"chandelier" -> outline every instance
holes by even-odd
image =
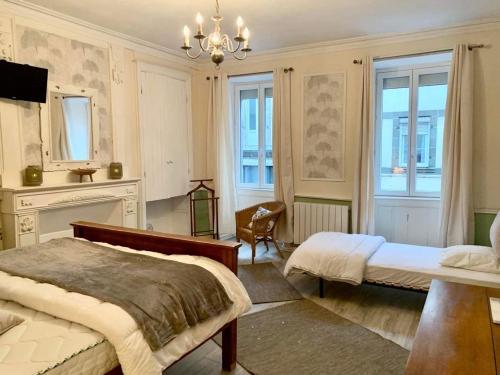
[[[237,18],[237,31],[236,36],[232,39],[226,34],[222,34],[221,29],[221,22],[224,18],[220,15],[219,2],[220,1],[216,0],[216,15],[211,18],[214,23],[214,31],[207,36],[203,34],[203,18],[201,14],[197,13],[196,18],[197,28],[197,32],[193,37],[198,40],[200,49],[198,53],[193,55],[189,52],[193,48],[190,44],[190,36],[191,32],[188,26],[184,26],[184,43],[181,48],[186,51],[187,56],[193,59],[197,59],[204,53],[208,53],[212,61],[218,67],[224,60],[225,56],[224,51],[232,54],[235,59],[242,60],[246,58],[247,53],[251,51],[249,47],[249,38],[250,34],[247,27],[243,28],[243,19],[240,17]],[[237,42],[236,46],[232,41]]]

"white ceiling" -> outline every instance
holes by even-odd
[[[223,25],[224,31],[231,35],[235,32],[235,21],[238,14],[243,17],[251,32],[251,46],[256,51],[260,51],[319,42],[366,36],[375,34],[411,32],[477,22],[500,17],[500,0],[299,0],[220,0],[221,12],[225,19]],[[29,2],[41,6],[153,43],[177,50],[182,43],[182,26],[187,24],[194,29],[194,17],[197,11],[201,11],[206,21],[214,12],[214,0],[34,0],[26,0]]]

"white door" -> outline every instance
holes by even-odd
[[[188,139],[188,124],[187,97],[187,91],[186,82],[178,79],[167,78],[165,83],[168,87],[168,107],[167,111],[168,125],[167,129],[168,135],[168,148],[166,149],[167,157],[167,176],[168,180],[166,185],[167,189],[166,193],[168,197],[174,197],[184,195],[188,192],[189,173],[189,163],[188,152],[189,148]]]
[[[140,115],[141,149],[144,184],[144,198],[146,202],[166,199],[186,194],[189,180],[190,130],[190,80],[187,74],[149,65],[140,65]]]

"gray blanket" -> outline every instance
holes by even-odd
[[[155,258],[145,255],[128,253],[89,242],[66,238],[53,240],[43,244],[0,252],[0,270],[16,276],[28,278],[41,283],[49,283],[70,291],[94,297],[121,307],[136,321],[151,349],[155,351],[161,348],[182,331],[222,312],[230,307],[232,303],[225,290],[216,277],[202,267],[169,260]]]

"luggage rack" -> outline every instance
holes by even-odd
[[[191,236],[195,237],[204,236],[212,236],[213,239],[219,239],[219,228],[218,209],[219,197],[215,197],[215,190],[206,185],[205,182],[212,182],[214,179],[201,179],[197,180],[190,180],[190,182],[198,182],[199,184],[193,189],[187,193],[190,201],[190,214]]]

